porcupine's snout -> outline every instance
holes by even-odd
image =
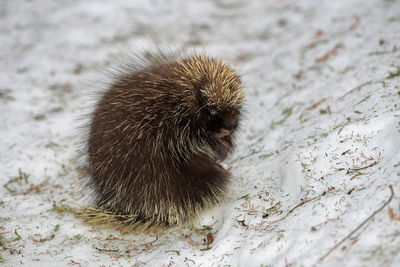
[[[221,138],[224,137],[232,135],[232,134],[236,129],[238,125],[238,120],[239,120],[238,116],[234,115],[230,115],[232,116],[227,117],[222,120],[221,126],[218,132],[217,131],[217,136]]]

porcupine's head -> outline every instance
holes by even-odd
[[[244,100],[243,90],[240,79],[236,72],[226,64],[217,59],[204,56],[195,56],[183,60],[179,60],[177,70],[183,72],[179,80],[181,86],[194,93],[194,110],[192,117],[191,124],[192,136],[197,139],[193,142],[198,150],[207,154],[220,162],[225,159],[233,148],[234,140],[234,132],[238,126],[242,107]]]

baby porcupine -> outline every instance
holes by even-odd
[[[186,222],[197,215],[204,208],[211,207],[222,200],[230,175],[218,162],[224,160],[232,150],[234,143],[233,133],[237,127],[244,98],[240,79],[233,69],[215,58],[197,55],[188,57],[157,55],[140,63],[133,62],[119,77],[115,79],[98,103],[91,122],[88,143],[88,158],[90,181],[96,195],[95,206],[84,210],[80,216],[91,225],[116,227],[127,226],[134,230],[167,226]]]

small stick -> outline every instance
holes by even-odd
[[[339,242],[334,246],[325,254],[319,259],[319,262],[322,262],[326,257],[330,255],[330,253],[334,251],[336,249],[348,239],[363,226],[370,220],[378,213],[382,210],[390,203],[394,196],[393,186],[389,184],[389,188],[391,192],[391,194],[389,198],[380,208],[376,210],[358,226],[351,232]]]
[[[347,174],[353,171],[357,171],[365,169],[376,165],[377,163],[377,161],[374,161],[373,163],[367,166],[362,167],[358,168],[352,168],[348,169],[347,173],[345,174]]]
[[[173,252],[177,254],[179,256],[180,256],[180,252],[177,250],[167,250],[164,252],[168,253],[169,252]]]
[[[320,197],[325,195],[326,193],[332,191],[330,190],[326,191],[325,190],[322,194],[312,198],[305,200],[302,201],[290,210],[289,211],[285,216],[277,220],[269,222],[269,224],[273,224],[283,220],[289,216],[294,210],[303,205]]]
[[[94,248],[99,252],[107,252],[105,253],[110,252],[119,252],[119,249],[103,249],[96,247]]]
[[[152,241],[141,245],[139,246],[145,246],[149,245],[152,246],[154,242],[158,241],[158,234],[155,239],[155,240]]]
[[[194,265],[195,263],[193,260],[186,257],[185,258],[184,262],[186,263],[186,261],[190,261],[193,262]]]

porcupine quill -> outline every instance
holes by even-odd
[[[93,207],[84,208],[79,216],[89,224],[102,227],[128,227],[133,230],[161,228],[187,222],[197,216],[201,210],[212,207],[222,201],[231,175],[218,162],[223,161],[232,151],[234,144],[234,134],[239,122],[244,97],[240,78],[232,68],[218,59],[202,55],[196,55],[188,57],[170,56],[160,54],[132,62],[111,82],[108,88],[97,104],[91,120],[87,144],[87,159],[90,187],[94,190],[95,198]]]

